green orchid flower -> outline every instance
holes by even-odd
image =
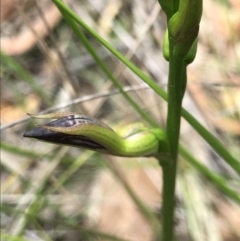
[[[129,157],[150,156],[154,156],[160,153],[164,156],[168,156],[168,144],[165,132],[159,128],[146,128],[143,124],[135,123],[126,128],[127,127],[122,128],[118,133],[104,123],[94,118],[74,113],[49,113],[51,114],[34,115],[30,115],[35,118],[50,119],[48,118],[57,119],[42,126],[39,126],[34,129],[24,133],[24,137],[34,138],[39,140],[61,145],[66,145],[85,148],[104,153],[117,156]]]

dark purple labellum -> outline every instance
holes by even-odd
[[[50,142],[56,144],[68,145],[70,146],[81,147],[89,149],[103,151],[107,151],[105,147],[98,143],[92,140],[87,137],[80,135],[71,135],[52,131],[40,126],[33,129],[23,134],[24,137],[33,138],[43,141]],[[95,121],[87,117],[83,116],[79,116],[69,115],[69,116],[62,118],[59,119],[48,123],[46,126],[61,127],[69,127],[80,124],[88,124]],[[100,122],[98,122],[98,125],[103,124]]]

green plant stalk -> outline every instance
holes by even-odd
[[[57,6],[60,9],[69,16],[91,34],[104,46],[130,69],[147,84],[159,95],[166,101],[168,100],[168,96],[164,90],[148,76],[139,69],[135,65],[119,52],[111,45],[101,37],[94,31],[83,21],[64,4],[58,0],[52,0]],[[215,137],[194,118],[189,112],[182,108],[182,115],[193,127],[203,138],[230,166],[240,175],[240,165],[238,160],[231,155],[225,147],[221,144],[219,140]]]
[[[185,89],[186,75],[186,66],[184,63],[184,59],[175,56],[171,53],[169,61],[169,69],[168,92],[168,104],[167,127],[167,134],[169,142],[171,157],[171,163],[165,163],[162,165],[163,173],[163,218],[162,222],[163,228],[163,241],[173,240],[174,214],[174,198],[177,166],[178,147],[181,117],[181,106],[183,95]],[[171,51],[171,42],[170,44],[170,53]]]
[[[163,241],[172,241],[174,234],[174,199],[176,180],[177,168],[178,150],[181,120],[182,101],[185,91],[187,80],[187,75],[186,71],[188,62],[192,62],[194,59],[196,54],[197,44],[196,39],[198,35],[199,25],[202,13],[202,1],[200,0],[193,1],[189,0],[180,0],[177,11],[169,18],[168,16],[168,44],[165,42],[169,56],[165,54],[163,55],[169,57],[169,68],[168,91],[168,103],[167,126],[167,134],[171,156],[172,158],[170,163],[162,163],[163,175],[163,237]],[[185,60],[188,55],[188,61]]]

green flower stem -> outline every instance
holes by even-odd
[[[169,68],[168,93],[169,98],[168,101],[167,131],[171,156],[172,157],[171,162],[166,164],[162,165],[163,173],[163,241],[168,241],[173,239],[173,231],[174,223],[173,219],[174,213],[174,197],[176,177],[177,164],[178,150],[179,134],[180,130],[181,110],[181,105],[184,92],[185,88],[186,78],[186,66],[184,63],[184,59],[177,57],[170,55]]]
[[[202,0],[180,0],[177,11],[169,18],[167,14],[168,22],[168,38],[164,37],[164,47],[168,49],[164,51],[164,57],[169,59],[168,99],[167,131],[170,151],[172,159],[170,163],[165,163],[162,165],[163,173],[163,235],[162,237],[163,241],[173,241],[174,231],[174,206],[175,208],[174,200],[176,177],[177,170],[178,148],[181,119],[182,101],[185,91],[187,79],[186,69],[187,67],[187,62],[190,62],[194,60],[196,52],[196,39],[198,35],[199,25],[202,12]],[[167,1],[161,1],[162,4],[166,4]],[[188,61],[184,61],[188,55]]]

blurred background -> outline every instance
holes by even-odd
[[[122,158],[103,155],[82,149],[58,146],[29,139],[23,138],[24,132],[43,122],[30,119],[25,113],[36,113],[47,110],[56,111],[70,111],[95,117],[106,123],[114,129],[132,122],[141,121],[141,117],[116,90],[96,63],[62,18],[60,13],[51,1],[19,0],[1,0],[1,186],[1,240],[8,241],[37,240],[72,241],[107,240],[154,241],[151,225],[144,219],[129,193],[128,188],[135,192],[154,214],[161,215],[161,189],[162,183],[161,170],[155,158]],[[195,61],[188,68],[188,83],[183,106],[221,141],[234,156],[240,157],[240,0],[204,0],[203,18],[200,27],[198,51]],[[128,1],[124,0],[66,0],[66,4],[93,29],[165,89],[167,84],[168,64],[162,56],[162,45],[166,24],[165,16],[156,0],[143,1],[139,0]],[[176,195],[175,229],[177,240],[212,241],[240,241],[240,206],[225,196],[210,182],[180,156]],[[87,38],[115,76],[126,88],[138,104],[164,128],[166,118],[167,104],[89,34],[85,32]],[[203,140],[183,118],[181,129],[181,141],[189,151],[212,171],[225,177],[230,187],[240,193],[239,177]]]

